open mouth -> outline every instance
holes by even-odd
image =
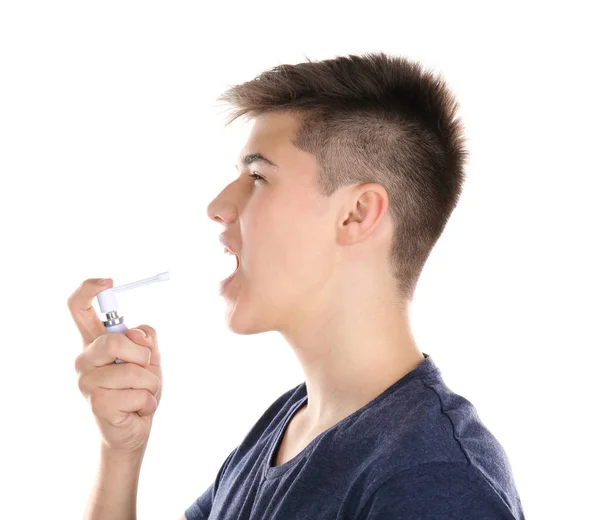
[[[240,260],[238,255],[228,250],[228,254],[232,254],[235,255],[236,261],[236,267],[234,272],[229,276],[225,279],[220,282],[222,286],[223,286],[229,283],[233,278],[238,271],[240,266]]]

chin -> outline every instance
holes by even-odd
[[[253,316],[248,314],[246,315],[238,309],[234,303],[228,309],[225,320],[227,328],[233,333],[241,335],[250,335],[268,332],[274,330],[264,321],[259,321]]]

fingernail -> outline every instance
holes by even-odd
[[[146,333],[141,329],[135,328],[130,330],[139,331],[145,339],[146,336],[147,337]]]
[[[99,279],[97,283],[101,285],[107,285],[109,283],[110,279]]]

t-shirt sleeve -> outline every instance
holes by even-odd
[[[227,457],[220,468],[215,479],[201,495],[186,509],[184,513],[186,520],[205,520],[209,517],[216,492],[223,474],[227,468],[231,459],[237,448],[237,446]]]
[[[372,493],[356,520],[502,520],[515,520],[501,498],[476,469],[466,463],[452,462],[437,462],[417,465],[387,479]]]

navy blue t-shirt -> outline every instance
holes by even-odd
[[[449,389],[430,355],[423,353],[425,358],[416,369],[405,375],[368,403],[317,436],[298,455],[278,466],[273,466],[275,449],[281,441],[284,429],[294,414],[307,400],[305,381],[280,396],[265,412],[238,446],[229,454],[211,485],[185,512],[186,520],[447,520],[525,520],[507,455],[499,442],[480,420],[472,403]]]

